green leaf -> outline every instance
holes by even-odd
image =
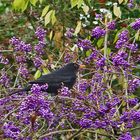
[[[113,43],[114,43],[118,40],[118,36],[119,32],[117,32],[114,39]]]
[[[26,1],[24,6],[22,8],[22,12],[26,10],[28,5],[29,1]]]
[[[43,74],[47,74],[50,73],[49,69],[43,68]]]
[[[51,16],[51,21],[53,26],[54,24],[57,20],[55,15],[55,11],[54,9]]]
[[[24,7],[26,3],[25,0],[14,0],[13,4],[12,5],[15,10],[20,10]]]
[[[84,1],[82,0],[78,0],[77,5],[78,8],[80,8],[83,2],[84,4]]]
[[[71,0],[71,6],[72,8],[76,6],[79,0]]]
[[[93,52],[91,50],[87,50],[89,51],[86,51],[86,55],[87,57],[91,55],[90,54]]]
[[[50,5],[48,5],[43,9],[41,17],[45,16],[47,13],[49,9]]]
[[[30,0],[30,3],[34,6],[35,6],[38,0]]]
[[[100,38],[97,43],[97,46],[100,48],[102,45],[104,41],[104,38]]]
[[[119,7],[115,4],[113,8],[113,12],[116,17],[121,18],[121,12],[120,7]]]
[[[23,11],[22,12],[26,10],[27,6],[28,6],[29,0],[14,0],[13,5],[12,3],[13,9],[20,11],[19,10]]]
[[[107,55],[109,56],[111,52],[111,49],[109,48],[107,48]]]
[[[41,75],[41,74],[40,70],[37,70],[34,76],[35,79],[38,79]]]
[[[44,0],[39,0],[40,4],[42,4]]]
[[[45,27],[49,22],[50,24],[51,18],[51,17],[53,10],[52,10],[50,11],[49,11],[45,17]]]
[[[78,20],[77,25],[75,29],[74,35],[76,35],[80,32],[82,24],[80,20],[79,22]]]

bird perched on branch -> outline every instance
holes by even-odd
[[[29,82],[27,86],[25,88],[21,89],[18,90],[11,93],[10,95],[20,92],[25,91],[30,91],[31,88],[33,84],[43,85],[47,83],[48,84],[48,88],[44,91],[50,93],[53,95],[57,95],[58,91],[62,86],[62,85],[68,87],[70,89],[72,88],[76,81],[77,76],[76,75],[79,69],[79,68],[83,68],[85,67],[84,65],[80,65],[76,63],[68,63],[68,64],[61,68],[50,73],[46,75],[42,75],[41,77],[36,80]]]

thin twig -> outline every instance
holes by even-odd
[[[50,135],[59,134],[57,133],[61,134],[59,133],[71,132],[78,131],[78,129],[67,129],[69,130],[64,130],[54,131],[43,135],[37,138],[41,138],[40,139]]]
[[[14,51],[12,50],[0,50],[0,53],[5,53],[9,52],[12,53]]]
[[[84,128],[81,127],[78,131],[69,138],[67,139],[70,140],[72,139],[79,134]]]
[[[140,129],[140,126],[133,128],[129,131],[133,131],[139,129]]]

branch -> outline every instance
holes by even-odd
[[[0,53],[5,53],[9,52],[12,53],[14,51],[12,50],[0,50]]]
[[[39,138],[40,139],[50,135],[56,134],[60,133],[69,132],[77,131],[79,129],[69,129],[67,130],[63,130],[51,132],[43,135],[37,138]]]
[[[72,139],[79,134],[84,128],[81,127],[78,131],[69,138],[67,139],[70,140]]]

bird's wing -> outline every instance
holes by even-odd
[[[68,76],[64,75],[66,76],[59,75],[53,74],[55,75],[51,74],[47,74],[49,75],[44,75],[42,76],[38,79],[34,81],[29,82],[29,84],[43,84],[48,83],[50,85],[54,84],[67,83],[71,82],[75,80],[76,80],[76,76],[75,75],[73,76]]]

